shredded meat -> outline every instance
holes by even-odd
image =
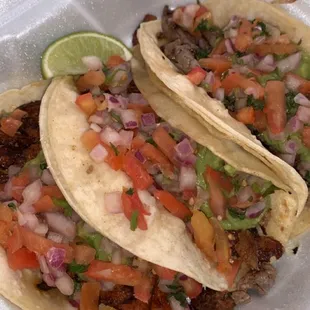
[[[22,125],[14,137],[9,136],[0,131],[0,183],[2,184],[7,182],[8,178],[7,169],[12,165],[22,166],[28,161],[36,157],[41,149],[39,131],[39,125],[38,121],[40,108],[40,101],[35,101],[37,102],[30,103],[18,108],[27,112],[27,116],[22,119]]]
[[[233,310],[235,306],[236,305],[229,292],[218,292],[207,288],[196,298],[192,300],[191,305],[193,306],[195,310]]]
[[[101,291],[100,294],[100,303],[102,303],[108,306],[121,309],[120,306],[130,301],[135,298],[134,297],[133,288],[128,286],[118,285],[116,285],[112,291]]]
[[[248,272],[239,282],[238,284],[238,288],[239,290],[248,291],[246,290],[252,289],[256,290],[259,294],[264,295],[269,291],[274,284],[275,282],[276,274],[276,270],[271,264],[265,263],[261,265],[260,270],[256,271],[256,270]]]
[[[146,14],[145,16],[139,25],[136,29],[134,33],[132,39],[132,43],[134,47],[135,45],[139,44],[139,42],[137,36],[138,29],[140,28],[140,24],[144,22],[148,22],[150,21],[157,20],[157,17],[151,14]]]

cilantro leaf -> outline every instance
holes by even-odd
[[[262,29],[261,31],[261,35],[270,36],[269,32],[268,32],[266,24],[260,21],[261,22],[256,23],[258,24],[256,25]]]
[[[202,59],[203,58],[207,58],[209,55],[211,51],[211,49],[198,49],[195,54],[195,58],[198,60]]]
[[[8,204],[8,207],[12,209],[16,210],[16,205],[12,202]]]
[[[114,144],[110,142],[110,145],[114,152],[117,157],[119,154],[119,152],[117,148]]]
[[[74,259],[73,262],[69,264],[68,265],[68,270],[73,273],[83,273],[87,271],[88,267],[88,265],[78,264],[77,264]]]
[[[242,220],[245,219],[245,212],[236,208],[228,208],[228,211],[230,215],[234,218],[237,218]]]
[[[132,196],[134,193],[134,189],[133,188],[129,188],[126,192],[126,194]]]
[[[111,113],[111,117],[117,122],[121,124],[122,124],[121,118],[118,114],[113,111],[109,112]]]
[[[229,95],[231,96],[225,96],[223,103],[228,110],[232,112],[236,111],[235,110],[235,100],[236,100],[234,95]]]
[[[130,225],[130,229],[133,231],[135,231],[138,225],[138,219],[139,213],[136,209],[135,212],[134,210],[131,216]]]
[[[52,200],[55,205],[60,207],[64,209],[64,215],[68,217],[71,217],[72,215],[73,210],[72,208],[65,199],[62,199],[52,198]]]
[[[264,106],[264,101],[262,100],[255,99],[253,95],[249,95],[247,98],[247,104],[248,106],[252,106],[255,110],[263,110]]]
[[[149,138],[145,140],[147,144],[148,143],[151,144],[157,147],[157,145],[155,141],[154,142],[153,138],[149,137],[151,138]]]
[[[299,106],[294,100],[296,93],[291,91],[290,92],[286,94],[286,109],[287,117],[288,119],[294,116],[297,112],[298,106]]]
[[[43,170],[47,169],[47,163],[45,162],[40,164],[40,169]]]

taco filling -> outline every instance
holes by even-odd
[[[281,257],[283,253],[282,245],[278,241],[264,235],[264,222],[268,221],[270,206],[270,197],[277,189],[272,183],[255,176],[240,172],[210,151],[207,147],[198,144],[183,132],[174,128],[158,116],[141,93],[132,93],[128,87],[131,83],[130,65],[118,56],[112,56],[101,70],[94,71],[90,70],[75,82],[80,93],[75,102],[88,120],[89,129],[81,135],[81,141],[95,164],[108,164],[113,170],[125,172],[134,185],[121,191],[104,194],[106,212],[113,214],[124,214],[128,221],[131,230],[148,230],[147,219],[151,214],[147,206],[141,202],[144,190],[148,191],[163,208],[186,223],[189,233],[198,247],[220,272],[224,274],[235,292],[229,298],[232,304],[249,301],[248,289],[256,289],[260,293],[265,295],[274,283],[276,271],[270,262]],[[223,293],[214,293],[210,290],[205,290],[202,294],[207,294],[209,298],[198,296],[192,300],[192,306],[199,305],[205,300],[204,308],[196,309],[208,309],[205,303],[213,298],[219,301],[229,297]],[[116,74],[120,75],[115,79]]]
[[[81,309],[97,309],[100,304],[105,309],[147,309],[151,308],[168,309],[181,305],[185,307],[187,303],[186,298],[198,296],[202,290],[201,284],[186,276],[160,266],[152,264],[133,255],[97,232],[80,218],[67,202],[55,182],[48,168],[40,144],[38,120],[40,101],[22,106],[11,113],[2,116],[2,120],[12,119],[11,123],[17,122],[19,126],[9,127],[10,131],[1,129],[1,134],[2,139],[1,148],[8,149],[13,148],[9,163],[7,154],[0,156],[4,167],[2,179],[9,179],[3,184],[3,190],[1,194],[0,217],[0,245],[5,249],[9,267],[14,271],[21,271],[29,269],[39,273],[38,281],[34,283],[39,291],[47,291],[57,289],[66,296],[73,307]],[[13,156],[16,152],[20,156]]]
[[[211,12],[204,6],[196,4],[190,4],[171,10],[166,6],[163,11],[162,18],[162,32],[159,36],[167,41],[161,48],[168,59],[194,84],[203,88],[212,97],[221,101],[229,111],[232,117],[246,125],[261,141],[267,149],[297,169],[307,183],[310,184],[310,103],[309,99],[310,87],[310,56],[302,50],[299,44],[292,42],[287,35],[271,24],[267,23],[262,19],[248,19],[238,16],[232,16],[228,24],[221,28],[214,24]]]

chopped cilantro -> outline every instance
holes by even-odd
[[[68,268],[70,272],[75,273],[83,273],[87,271],[88,267],[88,265],[78,264],[77,264],[74,259],[73,262],[69,264],[68,263]]]
[[[260,193],[261,189],[258,183],[256,183],[256,182],[251,185],[252,190],[256,193]]]
[[[117,157],[119,154],[119,152],[117,148],[114,144],[110,142],[110,145],[114,152]]]
[[[310,171],[307,171],[304,177],[304,179],[308,186],[310,185]]]
[[[291,91],[286,94],[286,109],[287,117],[288,119],[294,116],[297,112],[297,110],[299,106],[294,100],[294,98],[296,95],[296,93]]]
[[[235,110],[235,100],[236,100],[234,95],[229,95],[231,96],[225,96],[223,103],[228,110],[232,112],[236,111]]]
[[[117,122],[121,124],[122,124],[121,118],[120,115],[119,115],[113,111],[109,112],[111,113],[111,117]]]
[[[235,54],[231,56],[231,60],[233,64],[237,64],[242,65],[244,64],[243,60],[239,58],[237,58],[239,57]]]
[[[237,218],[242,220],[245,219],[245,212],[239,209],[235,208],[228,208],[228,211],[230,215],[234,218]]]
[[[96,255],[96,259],[107,262],[111,261],[112,257],[111,254],[107,253],[107,252],[100,248],[100,249],[97,250]]]
[[[47,169],[47,163],[45,162],[40,164],[40,169],[43,170]]]
[[[236,193],[240,190],[242,183],[241,185],[241,181],[238,177],[234,177],[232,180],[232,184],[234,188],[234,190]]]
[[[52,198],[52,200],[55,205],[60,207],[63,208],[64,212],[64,215],[68,217],[71,217],[72,215],[73,210],[72,208],[65,199],[62,199]]]
[[[195,31],[195,32],[200,31],[205,31],[218,32],[219,34],[219,36],[223,34],[223,31],[218,27],[212,24],[209,20],[205,19],[203,19],[196,28]]]
[[[176,130],[174,130],[170,133],[168,134],[176,141],[180,141],[183,136],[184,138],[184,134],[180,131]]]
[[[156,142],[152,139],[154,138],[149,137],[151,138],[149,138],[145,140],[146,142],[155,146],[157,146]]]
[[[257,77],[258,82],[263,86],[265,87],[267,82],[273,80],[281,80],[281,78],[279,70],[276,69],[276,70],[272,72],[269,74],[262,75]]]
[[[76,292],[81,291],[82,285],[83,284],[79,281],[74,280],[74,292]]]
[[[134,189],[133,188],[129,188],[126,192],[126,194],[132,196],[134,193]]]
[[[183,306],[183,307],[187,305],[186,295],[183,287],[178,283],[177,279],[175,279],[172,283],[171,285],[167,285],[167,288],[171,290],[170,295],[169,293],[168,298],[174,297],[176,300],[180,302],[181,306]]]
[[[130,229],[133,231],[135,231],[138,225],[138,219],[139,213],[136,209],[135,212],[134,210],[131,216],[130,225]]]
[[[8,207],[12,209],[16,210],[16,205],[12,202],[8,204]]]
[[[209,218],[213,217],[213,213],[211,209],[210,208],[209,204],[206,202],[204,203],[200,206],[200,210]]]
[[[248,106],[252,106],[255,110],[263,110],[264,106],[264,101],[262,100],[255,99],[253,95],[249,95],[247,98],[247,104]]]
[[[257,26],[261,27],[262,31],[261,29],[261,35],[270,36],[269,32],[268,32],[266,24],[262,22],[258,22],[257,25]]]
[[[209,55],[211,51],[211,49],[198,49],[195,54],[195,58],[198,60],[202,59],[203,58],[207,58]]]
[[[263,197],[265,197],[273,193],[274,193],[274,192],[277,188],[276,186],[271,183],[273,182],[268,181],[264,183],[261,189],[261,193]]]
[[[244,52],[236,51],[235,53],[237,57],[242,57],[246,55],[246,52]]]

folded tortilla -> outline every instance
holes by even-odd
[[[212,127],[213,133],[218,137],[225,137],[229,140],[234,142],[251,154],[260,162],[269,168],[269,172],[275,175],[282,188],[286,193],[287,201],[280,202],[279,208],[282,212],[273,218],[281,222],[285,221],[291,223],[281,228],[282,241],[286,241],[294,230],[294,226],[298,225],[296,220],[304,208],[308,194],[307,186],[295,169],[265,149],[257,138],[253,136],[246,126],[231,117],[222,103],[209,97],[205,90],[192,84],[183,74],[179,73],[177,69],[160,49],[161,43],[157,36],[161,31],[161,20],[142,24],[138,34],[142,55],[148,66],[152,82],[162,91],[168,95],[184,109],[191,113],[206,126]],[[301,45],[306,50],[310,50],[310,42],[307,38],[308,26],[287,15],[285,11],[275,6],[256,0],[210,0],[205,4],[212,13],[215,24],[220,27],[226,25],[233,15],[244,16],[251,19],[260,17],[267,22],[277,26],[295,42],[299,42],[300,38],[303,38]],[[256,171],[261,170],[257,167]]]
[[[0,272],[1,276],[0,287],[0,294],[22,309],[32,310],[35,309],[41,310],[52,309],[58,309],[71,310],[75,309],[70,304],[65,296],[63,295],[56,289],[44,292],[37,289],[36,284],[40,283],[41,281],[39,274],[31,270],[13,271],[8,265],[5,250],[0,247]],[[21,90],[16,89],[10,90],[0,95],[0,112],[11,112],[22,105],[36,101],[41,100],[45,91],[49,84],[49,81],[42,81],[25,86]]]

